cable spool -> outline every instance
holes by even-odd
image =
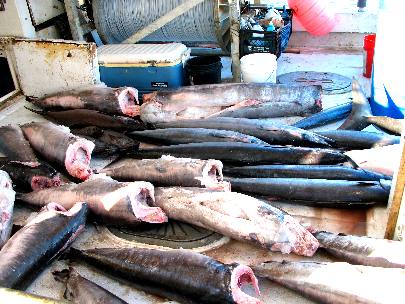
[[[230,32],[229,9],[228,0],[206,0],[190,10],[181,15],[143,39],[142,42],[181,42],[186,44],[190,44],[198,42],[203,43],[215,43],[225,50],[230,50]],[[93,0],[93,10],[95,25],[101,38],[106,43],[121,43],[132,35],[146,26],[188,0]]]

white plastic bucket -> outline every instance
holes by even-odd
[[[277,65],[277,58],[274,54],[264,53],[253,53],[245,56],[241,58],[241,70],[243,82],[253,82],[262,83],[266,82],[271,83],[276,83]]]

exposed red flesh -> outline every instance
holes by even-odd
[[[241,287],[246,284],[251,284],[254,288],[257,296],[260,296],[260,292],[257,279],[254,274],[251,268],[243,265],[239,265],[232,271],[231,280],[231,287],[233,299],[236,303],[241,304],[260,304],[263,302],[258,299],[250,296],[245,293],[241,290]]]
[[[66,152],[65,161],[65,165],[66,169],[69,173],[71,175],[80,179],[85,180],[93,173],[89,166],[91,158],[91,153],[94,148],[94,144],[88,140],[79,139],[72,144],[70,144]]]
[[[123,113],[124,114],[131,117],[139,116],[140,114],[140,106],[136,104],[138,104],[139,103],[138,98],[138,91],[134,88],[130,87],[126,87],[126,88],[119,91],[118,92],[118,101],[121,109]]]
[[[161,208],[157,207],[151,207],[150,204],[154,202],[153,188],[152,190],[146,187],[140,190],[138,194],[134,194],[130,197],[132,210],[133,214],[142,221],[150,223],[160,223],[167,222],[168,219],[166,214],[162,210]]]
[[[43,176],[34,176],[31,180],[31,187],[33,191],[36,191],[48,188],[59,187],[61,184],[60,176],[58,174],[56,177],[50,178]]]

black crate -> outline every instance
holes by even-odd
[[[246,30],[242,29],[240,31],[240,57],[250,54],[255,53],[270,53],[276,55],[278,58],[287,46],[292,32],[292,10],[286,9],[286,14],[282,15],[284,20],[285,25],[277,30],[272,32],[264,31]],[[265,36],[262,37],[252,37],[254,33],[260,34]]]

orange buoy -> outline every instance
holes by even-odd
[[[293,10],[296,17],[308,32],[313,35],[320,36],[328,34],[333,29],[337,22],[336,14],[323,1],[315,0],[288,0],[289,7]]]

